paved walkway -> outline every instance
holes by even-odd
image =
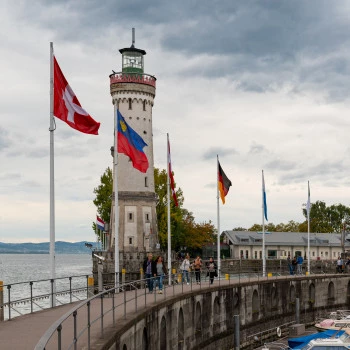
[[[221,285],[225,285],[237,283],[238,281],[216,280],[212,286],[207,280],[200,285],[195,284],[167,286],[164,290],[164,294],[154,293],[150,295],[146,289],[137,289],[116,294],[111,294],[101,299],[100,297],[93,299],[90,305],[90,349],[99,349],[101,344],[106,340],[102,337],[114,328],[116,323],[120,326],[124,323],[135,317],[136,313],[144,311],[161,302],[180,294],[194,292],[204,289],[211,289]],[[88,349],[88,332],[86,328],[88,317],[88,310],[85,302],[77,302],[17,317],[9,321],[0,322],[0,350],[33,350],[41,338],[50,327],[53,327],[54,323],[62,317],[71,313],[72,309],[84,304],[85,305],[77,309],[76,326],[76,333],[78,338],[77,345],[77,349]],[[62,349],[68,349],[72,343],[74,336],[74,319],[70,315],[62,324]],[[57,333],[56,331],[50,340],[46,349],[57,349]],[[101,309],[105,315],[101,319]]]

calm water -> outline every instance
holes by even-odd
[[[4,284],[9,284],[50,278],[50,258],[49,254],[0,254],[0,280],[4,282]],[[66,277],[75,275],[92,274],[92,258],[90,253],[85,254],[56,254],[56,277]]]
[[[0,254],[0,281],[3,281],[4,303],[11,302],[11,309],[6,305],[4,309],[4,315],[5,319],[9,319],[9,311],[12,318],[32,311],[38,311],[45,308],[50,307],[50,295],[51,290],[50,275],[50,256],[47,254]],[[90,253],[85,254],[60,254],[56,255],[56,290],[57,294],[55,299],[56,305],[64,304],[73,301],[85,300],[87,296],[87,275],[92,276],[92,258]],[[74,293],[69,292],[74,289]],[[32,284],[28,283],[33,280]],[[72,277],[71,281],[68,277]]]

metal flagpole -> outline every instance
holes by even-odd
[[[264,217],[265,205],[264,194],[265,190],[264,181],[264,174],[262,169],[262,233],[263,237],[262,244],[263,265],[263,277],[267,276],[266,275],[266,263],[265,244],[265,226]]]
[[[114,187],[114,200],[115,206],[114,208],[115,230],[115,284],[116,292],[119,285],[119,268],[120,270],[119,263],[119,216],[118,193],[117,171],[118,159],[118,141],[117,108],[117,102],[115,99],[114,104],[114,141],[115,139],[114,146],[114,179],[113,183]]]
[[[54,66],[53,62],[54,56],[53,46],[53,42],[50,42],[50,129],[49,127],[50,135],[50,275],[51,279],[55,280],[55,200],[54,177],[54,132],[55,128],[54,121],[54,82]],[[54,307],[56,303],[55,297],[51,302]],[[54,291],[55,293],[55,281],[53,284]]]
[[[217,154],[217,259],[218,275],[218,277],[221,270],[221,261],[220,254],[221,256],[220,247],[220,223],[219,204],[219,159]]]
[[[169,277],[168,282],[170,286],[171,284],[171,234],[171,226],[170,213],[171,215],[170,208],[170,173],[169,175],[170,168],[169,170],[170,158],[169,139],[169,135],[167,132],[167,220],[168,232],[167,230],[168,236],[168,273]]]
[[[307,208],[307,212],[308,230],[308,268],[307,266],[309,276],[311,271],[310,268],[310,193],[309,180],[308,182],[308,197]]]

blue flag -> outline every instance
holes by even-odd
[[[262,194],[263,204],[264,216],[267,222],[268,220],[267,216],[267,212],[266,195],[265,186],[264,177],[264,173],[262,169]]]

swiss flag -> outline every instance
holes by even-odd
[[[55,57],[54,58],[54,115],[58,118],[67,123],[71,127],[83,133],[98,135],[98,130],[100,126],[100,123],[95,121],[81,106],[75,94],[65,78]]]

